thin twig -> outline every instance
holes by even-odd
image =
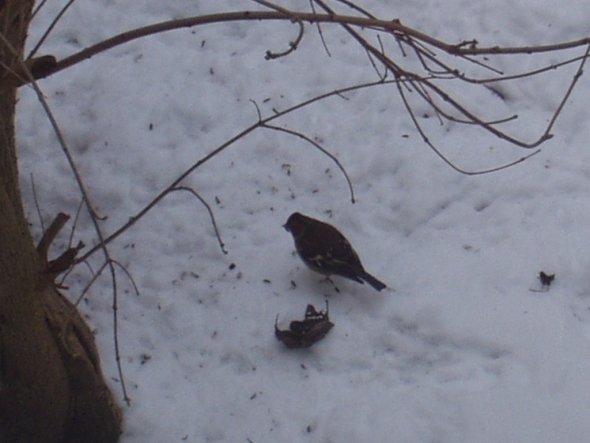
[[[558,106],[547,127],[545,133],[549,138],[550,132],[554,125],[558,117],[562,111],[566,103],[574,89],[577,83],[583,74],[584,67],[590,53],[590,42],[587,47],[583,58],[566,92]]]
[[[48,0],[42,0],[37,7],[36,7],[31,16],[31,20],[35,17],[38,12],[40,11],[47,1]]]
[[[125,274],[130,281],[135,292],[139,297],[140,293],[140,292],[136,283],[133,277],[127,268],[117,260],[112,260],[112,262],[120,268]]]
[[[41,230],[44,234],[45,230],[44,222],[43,218],[38,199],[38,196],[36,191],[36,187],[33,174],[31,171],[30,176],[31,184],[32,188],[33,198],[35,206],[39,220],[41,228]]]
[[[441,160],[454,170],[462,174],[471,176],[488,174],[512,167],[527,160],[541,152],[541,150],[539,149],[527,155],[516,160],[496,167],[485,169],[472,171],[461,168],[447,158],[433,143],[426,134],[418,121],[412,109],[402,88],[398,84],[398,91],[406,110],[423,141]]]
[[[81,210],[84,205],[84,201],[82,198],[78,206],[73,222],[72,227],[68,241],[68,244],[70,247],[73,241],[73,238],[77,224],[81,211]]]
[[[324,37],[321,24],[318,22],[316,22],[316,26],[324,49],[328,57],[332,56],[326,41]],[[313,1],[314,0],[309,0],[310,5],[311,9],[314,14],[316,13],[315,8]]]
[[[78,307],[78,306],[86,294],[94,283],[100,276],[109,263],[105,261],[101,266],[96,273],[93,273],[92,277],[90,280],[83,289],[81,293],[74,303],[74,307]]]
[[[74,2],[76,0],[69,0],[67,4],[66,4],[54,18],[52,22],[34,47],[30,52],[26,59],[32,58],[36,53],[47,38],[53,29],[57,24],[63,15],[67,10]],[[36,9],[35,14],[36,12],[39,8]]]
[[[300,21],[296,23],[299,25],[299,31],[298,35],[295,40],[296,41],[289,42],[289,48],[284,51],[280,52],[273,52],[269,50],[266,51],[265,60],[271,60],[287,56],[296,50],[302,39],[304,34],[304,24]]]
[[[229,252],[226,249],[218,228],[217,225],[214,214],[209,204],[193,189],[189,187],[185,186],[178,186],[169,190],[169,193],[179,191],[186,191],[191,193],[195,197],[204,205],[208,212],[220,247],[223,253],[226,254]]]
[[[330,158],[342,172],[347,182],[349,189],[351,201],[354,204],[356,200],[355,199],[353,186],[351,181],[345,169],[340,162],[334,155],[324,148],[318,143],[301,133],[296,131],[281,127],[267,124],[263,124],[262,127],[273,130],[286,133],[297,137],[302,139],[311,144],[317,149]]]
[[[476,84],[483,84],[503,82],[535,76],[542,73],[558,69],[564,66],[574,63],[582,61],[589,56],[584,55],[571,58],[557,63],[553,63],[536,69],[515,74],[484,78],[475,78],[467,76],[462,73],[457,73],[457,77],[466,82]]]
[[[84,207],[84,201],[85,200],[81,199],[76,212],[72,225],[68,241],[68,247],[71,247],[73,240],[74,235],[82,208]],[[67,278],[73,270],[74,268],[73,266],[64,273],[61,277],[60,281],[58,282],[58,286],[63,286]],[[85,263],[87,264],[92,272],[92,269],[89,263],[86,261]]]
[[[356,11],[359,12],[367,17],[371,19],[375,19],[377,18],[366,10],[360,7],[354,3],[347,0],[335,0],[339,3],[343,4]]]

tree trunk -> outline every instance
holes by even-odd
[[[121,430],[121,415],[103,379],[92,333],[72,304],[58,292],[50,276],[44,272],[46,263],[36,250],[29,232],[21,201],[16,157],[14,123],[16,100],[16,88],[0,91],[0,442],[23,443],[66,443],[85,442],[108,443],[118,441]],[[5,67],[18,66],[17,60],[21,59],[32,7],[33,0],[0,0],[0,32],[11,46],[0,40],[0,79],[9,73]]]

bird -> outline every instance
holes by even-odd
[[[356,252],[349,242],[340,231],[329,224],[294,211],[283,226],[286,230],[292,234],[296,250],[303,262],[312,270],[326,276],[337,275],[348,278],[362,284],[367,283],[379,292],[388,286],[380,281],[365,270]]]

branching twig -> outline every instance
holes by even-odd
[[[340,3],[361,13],[363,17],[339,15],[332,11],[322,0],[314,0],[315,4],[319,5],[328,13],[322,14],[291,11],[265,0],[253,0],[259,4],[271,9],[271,11],[243,11],[208,15],[164,22],[130,31],[111,38],[58,62],[53,72],[57,72],[107,49],[152,34],[185,27],[191,27],[211,23],[244,20],[288,20],[298,22],[301,27],[303,22],[340,24],[346,30],[366,49],[372,60],[376,59],[384,66],[387,72],[392,72],[407,110],[410,111],[409,104],[403,95],[402,86],[414,89],[439,115],[451,120],[479,125],[495,135],[515,145],[527,148],[533,148],[550,138],[549,129],[536,140],[531,143],[525,143],[495,128],[497,123],[507,121],[515,116],[498,119],[492,122],[485,121],[464,107],[440,87],[429,80],[429,76],[422,76],[406,71],[386,55],[381,43],[379,49],[367,42],[354,28],[370,29],[387,33],[393,36],[399,44],[409,45],[421,59],[433,62],[440,68],[440,75],[467,80],[467,77],[436,59],[432,51],[427,46],[444,51],[451,55],[463,57],[471,63],[478,62],[466,57],[486,53],[483,48],[477,48],[477,42],[471,41],[452,45],[438,40],[404,25],[398,20],[386,21],[377,19],[366,11],[345,0],[339,0]],[[250,126],[197,162],[183,173],[158,195],[141,211],[120,228],[85,254],[79,260],[85,260],[103,244],[107,244],[136,222],[184,179],[200,166],[239,139],[272,120],[309,104],[311,102],[304,102],[299,105],[284,111]],[[502,48],[489,48],[487,54],[528,54],[575,47],[590,42],[590,38],[555,45],[538,47]],[[429,91],[464,116],[464,119],[452,116],[439,107],[430,95]],[[410,113],[411,118],[425,142],[448,164],[452,164],[428,139],[414,116]],[[453,165],[456,170],[467,174],[480,173],[499,169],[494,168],[483,171],[466,171]],[[320,100],[336,93],[332,92],[315,98],[313,101]],[[383,75],[377,84],[386,84]],[[561,111],[559,107],[554,117]],[[570,90],[576,82],[573,80]],[[509,166],[504,164],[501,169]]]
[[[288,20],[298,22],[302,28],[304,20],[313,23],[336,23],[343,27],[370,55],[371,64],[376,59],[398,79],[403,79],[408,87],[412,87],[439,115],[445,116],[450,120],[478,125],[500,138],[517,146],[528,149],[535,148],[550,138],[550,129],[561,111],[562,106],[558,107],[549,125],[539,138],[531,142],[525,142],[502,131],[472,112],[440,87],[427,78],[416,73],[404,70],[385,53],[382,47],[378,49],[361,36],[357,29],[369,29],[386,33],[393,36],[403,50],[403,44],[411,47],[427,73],[437,78],[457,79],[474,82],[476,81],[436,58],[434,52],[426,46],[435,48],[453,56],[458,56],[470,63],[490,69],[499,74],[499,70],[470,57],[474,55],[491,54],[531,54],[555,50],[562,50],[590,43],[590,38],[557,44],[533,47],[503,48],[478,48],[475,40],[461,42],[457,44],[448,44],[406,26],[398,20],[386,21],[377,19],[365,10],[356,7],[349,1],[341,0],[340,3],[361,13],[363,17],[338,15],[321,0],[312,0],[312,5],[317,3],[327,14],[310,13],[291,11],[265,0],[252,0],[272,11],[245,11],[202,16],[164,22],[130,31],[119,35],[86,49],[59,62],[49,72],[56,72],[104,50],[150,34],[222,21],[227,22],[238,20]],[[439,107],[435,103],[428,91],[439,98],[465,118],[451,117]],[[427,64],[426,59],[440,68],[435,71]],[[499,75],[495,82],[508,76]],[[285,56],[289,51],[276,55]],[[573,80],[570,89],[577,81]]]
[[[79,296],[73,304],[74,307],[78,307],[78,306],[86,294],[109,264],[109,263],[105,261],[101,266],[96,273],[93,273],[92,277],[88,283],[86,285],[81,292]]]
[[[434,102],[428,96],[424,94],[424,91],[429,90],[470,121],[476,124],[497,137],[517,146],[527,149],[531,149],[535,148],[552,137],[550,131],[557,117],[561,111],[562,106],[558,107],[555,112],[554,117],[549,123],[544,131],[537,139],[530,142],[525,142],[514,137],[498,129],[494,126],[488,124],[433,82],[414,73],[401,69],[398,65],[372,45],[351,26],[348,24],[340,24],[358,43],[366,49],[382,63],[390,69],[398,78],[404,78],[408,80],[408,84],[413,86],[418,93],[427,102],[431,104]],[[313,0],[321,7],[330,14],[334,12],[321,0]],[[415,126],[422,135],[424,140],[428,140],[415,117],[411,119]],[[402,96],[407,111],[411,112],[408,101]],[[434,149],[434,146],[429,140],[427,145]],[[573,78],[572,83],[578,82],[576,78]],[[398,83],[398,90],[401,94],[402,92]],[[586,56],[585,56],[581,63],[585,62]],[[569,93],[563,98],[567,99]]]
[[[332,96],[337,96],[347,92],[395,82],[397,80],[391,80],[387,82],[380,81],[365,83],[344,88],[328,92],[299,103],[293,106],[266,118],[262,119],[260,115],[258,121],[238,133],[203,157],[188,168],[159,193],[155,196],[151,202],[142,209],[119,228],[104,240],[104,244],[108,244],[123,233],[156,206],[172,189],[176,187],[186,178],[190,175],[198,168],[216,156],[237,141],[243,138],[258,128],[276,119],[317,102]],[[76,261],[81,262],[87,259],[95,252],[101,248],[101,244],[97,244]]]
[[[50,70],[44,73],[43,77],[51,75],[112,48],[146,36],[178,29],[216,23],[239,21],[266,20],[294,21],[314,23],[325,23],[344,24],[364,29],[371,29],[391,34],[401,34],[455,56],[514,54],[533,54],[556,51],[574,48],[590,44],[590,37],[551,45],[514,47],[499,47],[477,48],[477,45],[449,44],[402,24],[400,20],[378,20],[373,18],[330,14],[318,14],[302,12],[288,11],[284,9],[280,10],[274,5],[274,11],[243,11],[222,13],[177,19],[146,26],[122,33],[92,46],[61,60]],[[256,1],[261,4],[261,0]]]

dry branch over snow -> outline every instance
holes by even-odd
[[[43,281],[68,288],[67,310],[75,306],[90,320],[113,391],[130,404],[125,410],[124,443],[172,441],[389,441],[427,442],[570,441],[587,433],[590,389],[582,376],[590,368],[588,283],[583,276],[588,260],[583,241],[590,218],[586,202],[587,81],[584,73],[590,42],[581,19],[590,7],[579,1],[577,13],[536,5],[447,3],[443,12],[435,1],[391,7],[390,2],[337,0],[224,2],[67,3],[65,8],[47,1],[35,14],[30,32],[29,59],[5,61],[0,93],[19,87],[18,157],[25,210],[41,252],[40,269],[59,269]],[[339,294],[311,273],[294,257],[290,240],[282,228],[288,214],[298,211],[329,221],[348,235],[366,264],[396,290],[377,294],[339,279]],[[75,213],[83,205],[70,237],[63,228],[41,232],[55,213]],[[317,312],[284,331],[275,324],[275,318],[300,318],[304,306],[322,306],[329,297],[330,314]],[[297,349],[288,349],[275,339],[276,332]],[[538,275],[555,275],[550,286],[538,280]],[[27,178],[35,177],[35,199]],[[68,317],[59,315],[49,321],[54,325]]]

